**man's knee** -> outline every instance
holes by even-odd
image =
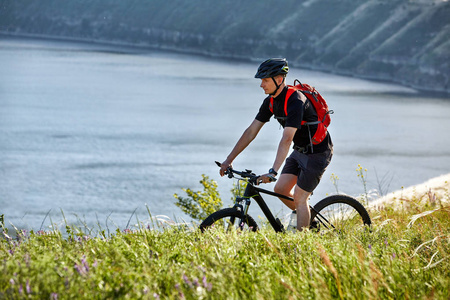
[[[274,192],[280,194],[286,194],[286,186],[277,182],[274,188]],[[291,192],[289,191],[291,190],[287,191],[287,193]]]

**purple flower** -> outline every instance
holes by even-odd
[[[81,262],[83,265],[86,272],[89,272],[89,268],[88,264],[86,260],[86,258],[84,255],[81,261]]]
[[[79,267],[78,264],[75,264],[74,267],[77,272],[81,275],[82,275],[82,272]]]
[[[197,278],[194,278],[193,283],[195,287],[199,287],[200,286],[199,282]]]
[[[177,282],[177,284],[175,284],[175,288],[177,289],[179,296],[180,299],[184,299],[185,297],[183,293],[180,288],[180,286]]]
[[[192,284],[189,279],[184,273],[183,275],[183,279],[186,284],[192,287]]]
[[[207,289],[208,292],[210,292],[212,288],[212,283],[208,283],[206,277],[207,276],[204,276],[202,281],[203,281],[204,288]]]
[[[58,294],[56,293],[51,293],[50,298],[52,300],[57,300],[58,298]]]
[[[156,293],[154,293],[153,296],[154,298],[159,300],[160,298],[160,296]]]
[[[32,291],[31,290],[30,283],[28,279],[27,278],[26,285],[26,290],[27,294],[31,294]]]

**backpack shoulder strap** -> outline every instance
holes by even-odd
[[[294,92],[298,90],[295,86],[292,86],[288,85],[288,90],[287,90],[285,99],[284,108],[285,115],[287,116],[287,104],[289,99]],[[270,98],[269,108],[272,113],[273,113],[273,97]]]
[[[292,86],[288,85],[288,89],[286,95],[284,106],[284,110],[286,117],[287,115],[287,104],[289,99],[292,95],[294,92],[298,90],[295,86]]]

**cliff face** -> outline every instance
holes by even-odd
[[[44,0],[0,0],[0,31],[16,34],[37,34],[127,43],[164,49],[172,49],[215,56],[260,60],[269,57],[286,57],[294,66],[311,68],[361,77],[392,81],[420,89],[450,93],[450,2],[439,1],[387,0],[232,0],[213,1],[209,0],[126,0],[82,0],[74,1]]]

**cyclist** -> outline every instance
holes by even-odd
[[[284,107],[288,88],[285,81],[289,69],[287,60],[283,58],[273,58],[265,61],[258,68],[255,78],[261,79],[260,86],[268,96],[264,100],[254,120],[244,132],[226,159],[221,165],[220,175],[223,176],[227,168],[232,166],[234,159],[251,143],[265,123],[269,121],[272,116],[276,118],[283,128],[282,136],[280,140],[274,162],[268,173],[258,178],[258,183],[269,183],[272,177],[277,175],[284,161],[285,164],[274,188],[274,192],[295,198],[294,202],[280,198],[284,204],[297,213],[297,230],[309,227],[310,219],[310,211],[308,205],[309,197],[318,184],[326,168],[330,163],[333,152],[333,146],[329,132],[323,141],[316,145],[312,145],[311,138],[317,129],[317,125],[301,126],[302,119],[308,122],[318,121],[317,115],[313,106],[306,97],[299,91],[294,92],[287,101],[286,111]],[[294,151],[288,156],[292,142]],[[271,98],[273,96],[273,106],[270,110]]]

